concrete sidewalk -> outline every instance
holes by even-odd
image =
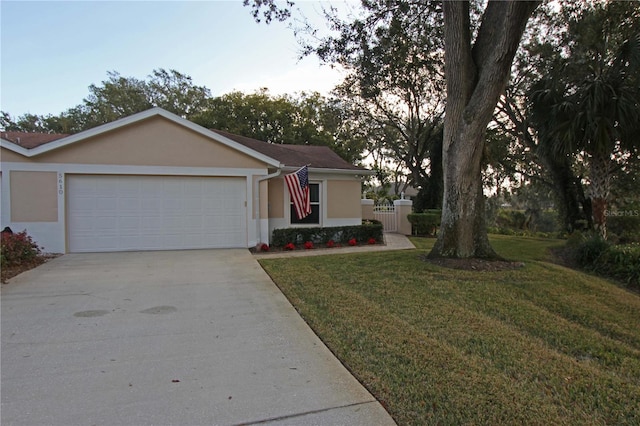
[[[230,425],[248,424],[309,425],[395,425],[386,411],[341,364],[309,328],[246,249],[155,252],[68,254],[17,277],[2,287],[1,315],[2,325],[1,415],[3,425]]]
[[[384,233],[384,240],[385,244],[367,245],[361,245],[352,247],[348,246],[328,249],[323,248],[307,250],[283,251],[278,252],[256,253],[253,256],[258,259],[267,258],[281,258],[288,257],[311,256],[350,253],[372,252],[381,251],[398,250],[415,249],[415,247],[405,235],[394,233]]]

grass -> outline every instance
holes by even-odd
[[[462,271],[442,268],[422,261],[420,257],[432,247],[433,239],[415,239],[416,250],[261,260],[261,264],[308,323],[336,355],[387,409],[399,425],[450,424],[640,424],[640,297],[608,281],[548,262],[548,248],[560,244],[554,240],[493,235],[492,244],[499,253],[508,258],[526,262],[522,269],[494,272]]]

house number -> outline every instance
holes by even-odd
[[[59,195],[62,195],[64,192],[64,188],[63,175],[64,174],[60,173],[58,175],[58,191]]]

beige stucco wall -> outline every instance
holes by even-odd
[[[284,200],[285,190],[284,186],[285,184],[283,178],[276,178],[269,180],[269,186],[268,190],[269,196],[269,205],[268,218],[284,218]]]
[[[57,172],[36,172],[10,171],[10,178],[11,210],[11,222],[58,222]]]
[[[213,141],[202,135],[162,117],[151,117],[151,118],[86,139],[62,148],[33,157],[33,162],[124,165],[191,167],[263,168],[263,163],[231,148]],[[3,150],[3,162],[12,161],[16,154],[4,157],[7,150]]]
[[[363,199],[361,200],[362,218],[364,220],[371,220],[375,219],[374,212],[374,207],[375,203],[374,200],[367,199]]]
[[[360,192],[361,186],[360,180],[331,180],[327,181],[327,218],[360,218],[362,213]]]
[[[269,187],[269,183],[266,179],[262,181],[259,181],[259,203],[260,201],[259,210],[259,216],[262,220],[268,218],[269,210],[269,199],[268,195]]]
[[[30,162],[32,161],[28,158],[9,150],[4,148],[5,147],[0,147],[0,160],[3,162]]]

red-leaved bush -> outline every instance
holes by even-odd
[[[0,258],[2,266],[10,266],[19,265],[23,263],[31,261],[41,254],[41,249],[25,231],[14,233],[2,232],[0,238]]]
[[[372,245],[376,244],[376,242],[375,238],[369,238],[368,243],[368,244]]]
[[[356,246],[357,244],[357,240],[354,238],[353,238],[349,240],[348,243],[351,246]]]
[[[313,242],[309,241],[305,242],[304,245],[305,249],[313,249],[314,247]]]
[[[292,243],[290,242],[284,246],[284,250],[295,250],[295,245]]]
[[[269,251],[269,245],[265,243],[262,243],[260,246],[260,251]]]
[[[335,242],[334,240],[330,240],[326,243],[326,247],[328,248],[332,248],[335,247]]]

